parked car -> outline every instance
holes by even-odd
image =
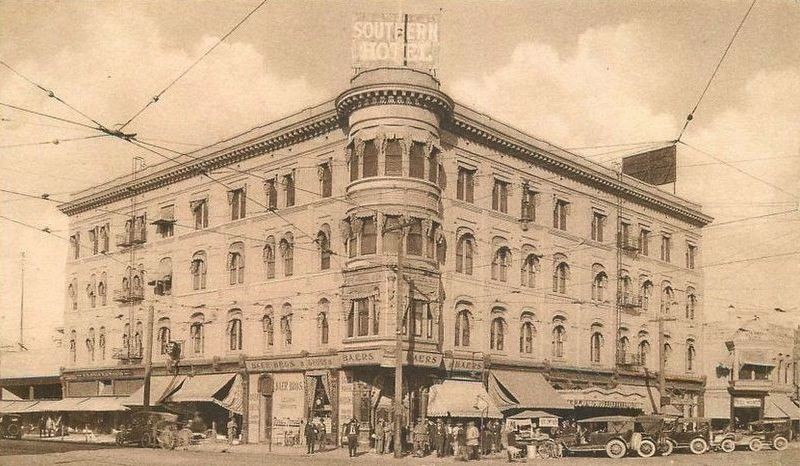
[[[0,416],[0,437],[7,438],[13,438],[20,439],[22,436],[22,427],[21,416],[16,414],[4,414]]]
[[[679,418],[670,423],[665,431],[667,441],[672,445],[673,449],[687,449],[694,454],[702,454],[709,450],[712,445],[711,422],[709,418],[690,417],[688,418]],[[724,439],[718,439],[721,443]]]
[[[657,453],[663,456],[667,456],[671,454],[674,448],[674,444],[668,440],[667,434],[672,417],[657,414],[652,415],[638,416],[635,419],[635,431],[642,433],[643,439],[652,441],[656,449],[650,449],[650,445],[646,442],[641,446],[637,452],[640,456],[649,457]]]
[[[116,434],[116,442],[118,445],[133,444],[137,444],[143,447],[153,447],[160,446],[163,448],[171,449],[175,447],[176,433],[178,429],[177,424],[177,415],[169,413],[149,411],[141,411],[133,413],[130,425],[125,427]]]
[[[609,458],[618,459],[623,457],[632,451],[636,451],[642,456],[652,456],[657,448],[651,438],[643,437],[643,433],[634,431],[635,418],[627,416],[601,416],[578,421],[578,432],[574,434],[556,438],[565,454],[573,454],[583,452],[604,452]]]
[[[734,433],[735,437],[735,444],[738,446],[746,446],[752,451],[759,451],[765,446],[769,446],[780,451],[785,450],[791,437],[791,426],[789,420],[761,420],[749,423],[746,431],[739,430]]]

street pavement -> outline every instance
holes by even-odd
[[[393,459],[391,455],[380,456],[369,452],[361,453],[357,458],[349,458],[346,449],[338,449],[312,455],[304,455],[300,449],[288,449],[270,452],[262,445],[243,445],[230,447],[223,444],[197,446],[184,451],[170,451],[155,449],[104,447],[93,445],[30,441],[0,440],[0,465],[46,465],[59,464],[82,465],[128,465],[133,466],[156,465],[221,465],[234,464],[238,466],[255,465],[296,466],[300,463],[314,465],[387,464],[406,464],[423,466],[446,464],[459,464],[452,458],[439,459],[434,456],[422,458],[407,457],[400,460]],[[703,455],[675,454],[668,457],[658,457],[648,458],[628,457],[621,460],[614,460],[598,456],[543,460],[527,460],[531,464],[552,465],[611,465],[621,461],[632,466],[637,463],[650,466],[663,465],[711,466],[724,465],[754,465],[787,466],[800,464],[800,444],[793,442],[785,452],[767,450],[759,452],[739,451],[730,454],[718,453],[708,453]],[[494,456],[470,463],[490,466],[508,464],[501,455]]]

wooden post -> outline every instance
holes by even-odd
[[[143,405],[145,409],[149,407],[151,401],[150,397],[151,383],[152,361],[153,330],[154,320],[154,306],[150,305],[148,308],[146,332],[146,342],[144,360],[145,369],[144,376],[144,384],[143,388],[144,392],[143,397]]]

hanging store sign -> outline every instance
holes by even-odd
[[[481,359],[468,359],[446,358],[444,359],[445,365],[445,369],[449,371],[479,372],[484,370],[484,361]]]
[[[144,370],[120,369],[116,369],[112,370],[100,370],[66,373],[64,375],[64,379],[68,380],[85,379],[109,379],[130,377],[143,375]]]
[[[342,352],[339,353],[341,367],[352,366],[375,365],[380,364],[383,358],[384,350],[382,349],[370,349],[366,350],[362,350]]]
[[[442,354],[438,353],[418,352],[411,352],[410,356],[408,351],[403,351],[403,364],[418,367],[424,367],[439,368],[442,363]],[[393,355],[387,355],[382,362],[382,367],[395,367],[396,362]]]
[[[400,66],[430,70],[438,68],[439,42],[438,15],[406,14],[373,14],[361,13],[354,18],[352,30],[352,52],[354,68],[365,69],[386,66]]]

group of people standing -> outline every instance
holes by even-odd
[[[39,420],[38,425],[39,437],[52,437],[56,435],[61,428],[61,415],[56,418],[49,415],[45,416],[41,416]]]
[[[326,443],[326,427],[321,418],[311,418],[306,423],[304,429],[304,438],[307,449],[307,454],[312,454],[316,451],[322,451]]]
[[[497,421],[490,421],[480,429],[475,421],[459,422],[449,419],[439,419],[435,420],[421,418],[408,429],[406,438],[411,447],[411,454],[420,457],[435,453],[439,457],[454,456],[463,460],[478,459],[481,455],[485,455],[501,450],[501,423]],[[394,432],[392,423],[377,422],[375,429],[375,443],[376,453],[382,454],[389,451]],[[378,443],[379,432],[383,433],[383,441]]]

